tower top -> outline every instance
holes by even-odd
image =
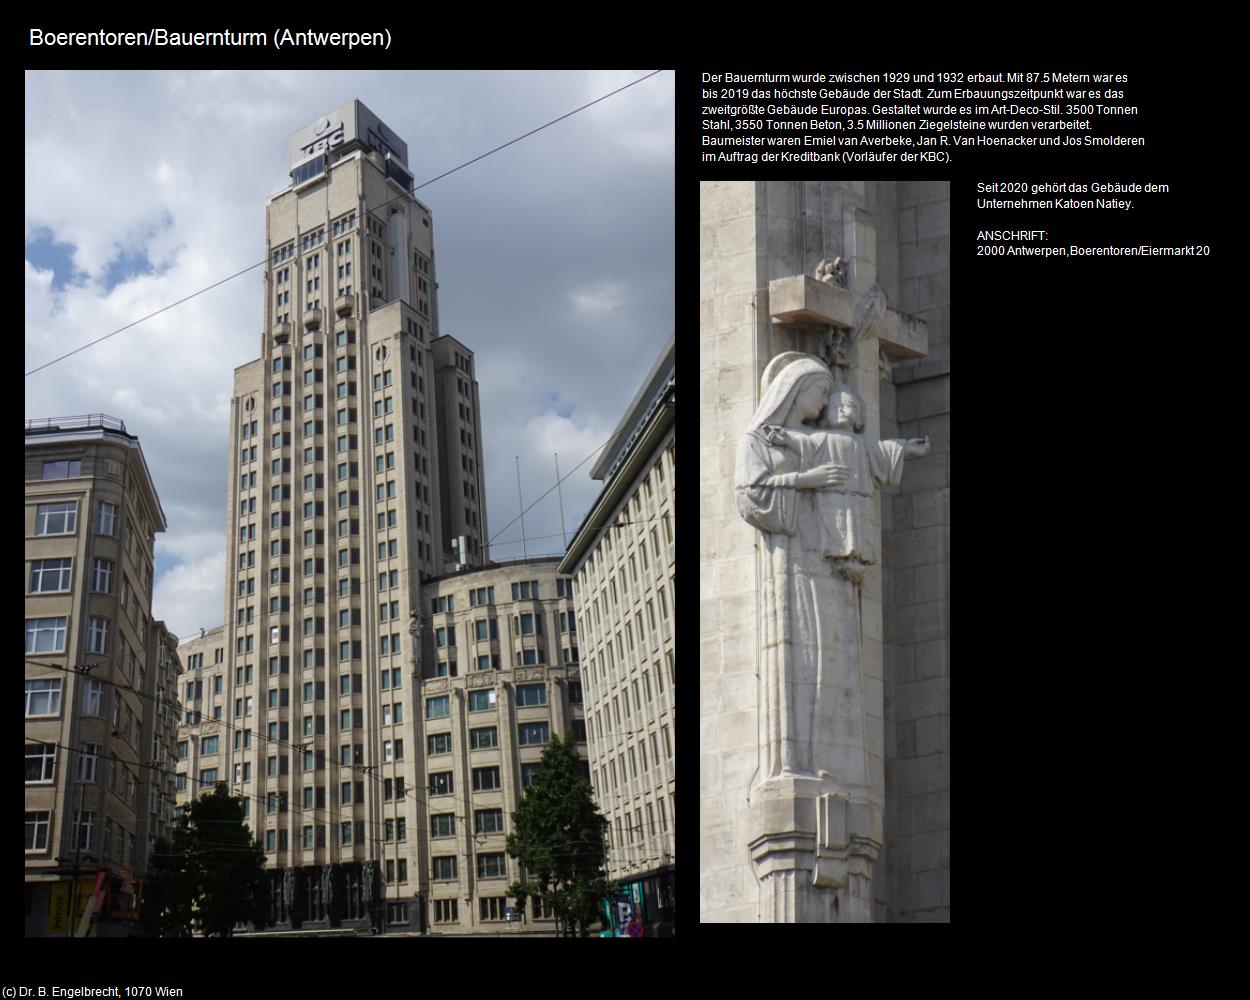
[[[333,149],[340,151],[357,146],[376,150],[407,167],[407,145],[357,98],[343,104],[292,134],[289,139],[289,162],[292,173],[300,165]]]

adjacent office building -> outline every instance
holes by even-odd
[[[382,842],[388,911],[401,907],[414,890],[426,894],[424,871],[427,875],[431,922],[435,931],[497,931],[508,910],[507,886],[524,878],[519,862],[506,855],[506,837],[512,830],[512,815],[537,769],[549,739],[574,731],[583,757],[587,738],[572,580],[557,574],[558,557],[511,561],[446,575],[426,582],[420,660],[420,702],[413,707],[392,677],[391,706],[383,694],[381,717],[383,800],[414,789],[420,824],[404,844],[403,830],[384,826]],[[522,917],[528,927],[552,927],[553,912],[534,899]]]
[[[25,934],[33,936],[91,933],[109,937],[135,932],[135,876],[143,873],[151,846],[172,820],[173,734],[178,666],[175,638],[151,614],[155,532],[166,530],[166,520],[138,440],[117,418],[96,414],[25,422]]]
[[[602,491],[572,541],[557,571],[573,576],[583,669],[582,687],[593,786],[598,804],[609,821],[608,870],[622,904],[616,911],[640,916],[647,934],[671,934],[675,912],[673,876],[675,867],[674,672],[674,428],[675,376],[673,342],[670,338],[604,449],[591,477],[604,481]]]

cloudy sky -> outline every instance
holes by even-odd
[[[648,69],[614,72],[29,72],[25,81],[25,371],[264,259],[265,200],[287,184],[287,136],[350,98],[358,97],[409,145],[409,164],[418,184],[647,73]],[[514,455],[519,457],[526,505],[555,483],[553,452],[564,474],[606,440],[673,329],[673,76],[667,71],[417,192],[433,213],[442,330],[475,350],[480,387],[489,525],[498,559],[521,555],[519,525],[500,531],[518,512]],[[263,302],[259,268],[25,379],[27,418],[101,412],[119,417],[139,436],[170,526],[158,539],[154,612],[182,637],[223,621],[228,416],[234,367],[259,357]],[[560,513],[555,493],[524,517],[529,554],[562,552]],[[589,461],[563,485],[564,522],[570,536],[598,492]]]

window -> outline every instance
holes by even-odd
[[[64,617],[54,618],[26,619],[25,654],[40,653],[57,653],[65,651],[66,632],[68,619]]]
[[[430,788],[429,790],[431,795],[440,795],[453,794],[453,789],[452,772],[440,772],[438,773],[431,773],[429,777],[430,783]]]
[[[104,680],[85,680],[83,684],[83,715],[104,715]]]
[[[33,560],[31,564],[30,593],[40,593],[70,591],[72,559],[68,558]]]
[[[108,653],[108,629],[109,623],[107,619],[93,617],[89,619],[87,651],[91,653],[104,654]]]
[[[458,923],[458,900],[454,899],[442,900],[433,900],[434,908],[434,923]]]
[[[500,769],[496,766],[481,768],[474,768],[472,774],[474,791],[485,791],[498,790],[500,786]]]
[[[491,854],[479,854],[477,858],[478,879],[491,878],[501,878],[506,877],[506,866],[503,853],[493,853]]]
[[[73,534],[76,530],[77,501],[59,503],[41,504],[37,507],[36,527],[35,535],[45,535]]]
[[[519,744],[523,746],[530,745],[541,745],[550,741],[549,723],[545,722],[537,723],[520,723],[519,728]]]
[[[504,833],[503,813],[501,809],[491,809],[474,811],[475,834],[481,834]]]
[[[431,815],[431,836],[435,838],[444,837],[451,837],[455,835],[454,826],[454,814]]]
[[[534,684],[518,685],[516,689],[518,706],[546,705],[547,701],[546,696],[546,685],[541,684]]]
[[[523,788],[527,788],[531,785],[538,770],[541,765],[538,763],[526,763],[521,765],[521,783]]]
[[[43,463],[43,480],[70,478],[81,476],[81,459],[75,459],[71,460],[62,460]]]
[[[470,730],[471,749],[492,749],[498,746],[496,727],[487,727]]]
[[[56,746],[49,744],[33,744],[27,743],[25,747],[25,783],[50,783],[54,780],[55,757]]]
[[[433,881],[451,881],[457,879],[457,858],[453,856],[437,857],[432,857]]]
[[[202,770],[200,776],[200,783],[202,787],[206,786],[210,786],[216,783],[218,779],[218,770],[214,768]]]
[[[91,590],[96,593],[111,593],[111,584],[114,568],[113,562],[96,558],[93,563],[92,583]]]
[[[25,813],[25,851],[43,851],[47,849],[51,812],[47,811]]]
[[[113,535],[118,534],[118,504],[107,504],[101,499],[95,510],[95,532],[99,535]]]
[[[495,707],[496,701],[496,696],[494,688],[485,690],[470,691],[468,698],[468,708],[470,712],[487,710]]]
[[[218,752],[219,736],[209,736],[203,738],[201,742],[201,752],[204,754],[214,754]]]
[[[428,755],[433,756],[451,753],[451,736],[448,732],[441,734],[433,734],[428,736]]]
[[[449,716],[450,706],[450,695],[443,695],[426,699],[426,718],[440,718]]]

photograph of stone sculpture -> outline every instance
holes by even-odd
[[[949,922],[949,186],[944,182],[704,182],[701,189],[700,465],[700,828],[701,920],[708,922]]]

